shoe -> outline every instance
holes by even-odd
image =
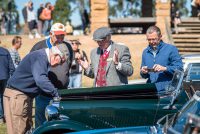
[[[36,38],[41,38],[41,37],[37,32],[35,35]]]
[[[31,34],[29,34],[29,39],[33,39],[35,37]]]

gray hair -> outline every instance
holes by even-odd
[[[146,34],[153,34],[151,33],[156,32],[159,37],[161,34],[160,28],[156,26],[151,26],[147,29]]]

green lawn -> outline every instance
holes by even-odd
[[[4,124],[0,124],[0,134],[6,134],[6,125]]]

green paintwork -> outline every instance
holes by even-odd
[[[157,94],[156,89],[154,84],[136,84],[132,85],[128,85],[116,86],[100,88],[85,88],[79,89],[63,90],[59,91],[62,98],[60,102],[59,108],[60,114],[70,117],[70,121],[76,121],[79,125],[70,128],[75,131],[79,131],[83,128],[93,129],[102,128],[129,127],[127,126],[154,125],[159,118],[167,114],[177,112],[188,99],[186,95],[184,90],[182,90],[178,97],[180,100],[175,101],[174,105],[175,109],[165,109],[166,106],[169,106],[171,98],[170,93],[162,92],[164,93]],[[42,128],[37,129],[37,132],[47,131],[53,130],[52,127],[54,125],[59,125],[66,129],[64,132],[68,132],[69,129],[60,122],[56,121],[51,121],[52,125],[47,123],[42,126]]]
[[[35,131],[34,130],[34,134],[49,134],[49,131],[51,131],[51,133],[56,133],[56,134],[60,133],[69,132],[73,132],[74,130],[78,131],[82,130],[86,130],[91,129],[85,125],[78,122],[73,121],[69,120],[52,120],[54,121],[47,122],[43,125],[39,127],[40,128]]]

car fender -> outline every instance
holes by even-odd
[[[34,130],[33,134],[38,134],[53,133],[59,133],[72,132],[84,130],[88,130],[93,129],[87,125],[84,124],[76,121],[70,120],[51,120],[53,121],[48,121],[46,122],[41,126]]]

